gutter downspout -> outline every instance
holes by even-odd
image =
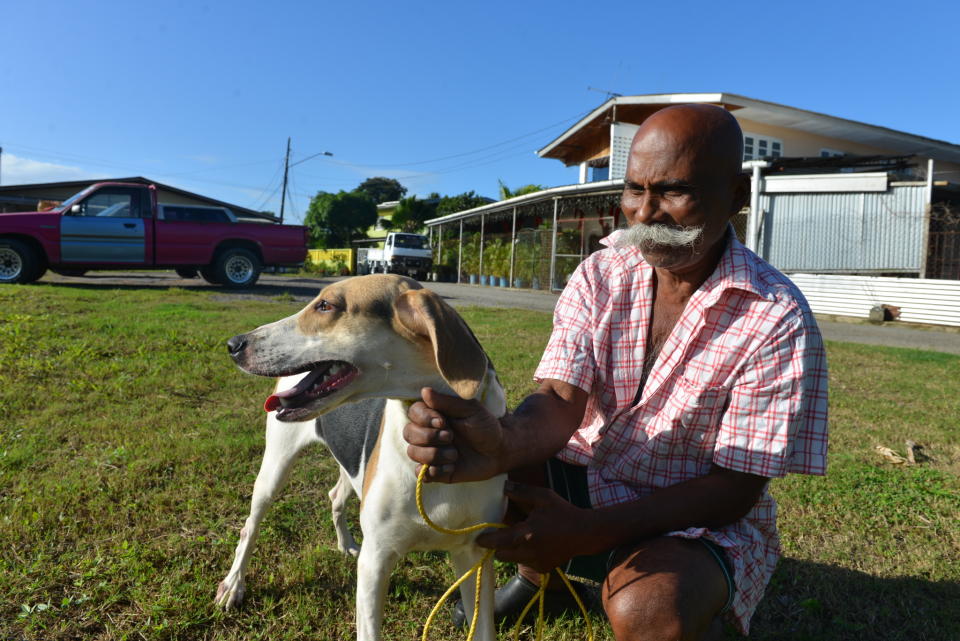
[[[760,197],[762,185],[762,169],[769,167],[769,163],[765,161],[760,160],[758,161],[745,161],[742,165],[743,169],[752,169],[750,206],[745,241],[746,247],[759,255],[759,234],[760,218],[761,214],[760,209]]]
[[[930,230],[932,219],[932,205],[934,178],[934,160],[928,158],[925,193],[926,205],[925,207],[921,251],[920,279],[927,278],[929,256]]]

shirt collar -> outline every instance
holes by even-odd
[[[701,293],[714,291],[718,294],[729,289],[741,289],[755,294],[761,297],[768,298],[772,293],[759,277],[757,264],[758,258],[738,240],[733,225],[728,223],[726,235],[726,247],[717,267],[700,288]],[[643,259],[640,250],[633,247],[616,248],[616,243],[626,230],[619,228],[598,242],[621,253],[626,258],[634,258],[646,267],[650,267]]]

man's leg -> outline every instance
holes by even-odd
[[[679,641],[712,641],[722,638],[722,625],[718,616],[726,605],[729,597],[727,579],[719,562],[701,541],[670,537],[660,537],[620,549],[603,584],[603,604],[617,641]]]

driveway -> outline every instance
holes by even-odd
[[[950,328],[905,326],[892,323],[877,325],[855,319],[840,321],[829,318],[817,318],[825,340],[908,348],[942,352],[960,355],[960,329]],[[424,283],[455,307],[476,305],[483,306],[527,309],[551,313],[558,297],[550,292],[440,283]],[[65,277],[48,272],[39,282],[86,288],[109,289],[172,287],[209,290],[215,287],[198,278],[182,279],[171,271],[117,272],[92,272],[84,277]],[[224,298],[271,298],[282,294],[291,295],[296,299],[306,302],[313,298],[321,288],[342,278],[331,278],[263,274],[256,287],[244,290],[229,290],[218,288]]]

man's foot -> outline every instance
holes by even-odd
[[[505,622],[511,625],[515,624],[523,610],[538,591],[539,587],[521,575],[517,574],[495,592],[494,607],[494,622],[498,626]],[[548,590],[544,599],[544,612],[546,618],[557,617],[567,614],[580,616],[580,608],[566,587],[562,586],[560,590]],[[601,607],[599,590],[571,580],[571,583],[589,613]],[[454,606],[451,617],[455,627],[462,628],[468,626],[462,602],[458,601]],[[526,620],[532,622],[536,620],[538,609],[535,604],[528,612]]]

